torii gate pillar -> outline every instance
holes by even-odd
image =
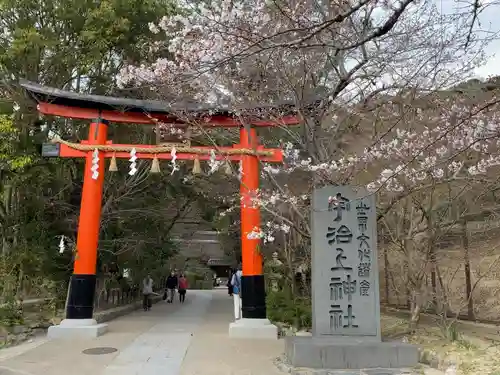
[[[105,159],[102,152],[98,152],[99,158],[98,163],[98,178],[92,178],[93,151],[87,151],[84,174],[80,212],[73,274],[71,278],[66,309],[66,318],[59,325],[49,327],[48,338],[73,338],[77,337],[92,338],[104,334],[107,330],[107,324],[98,324],[93,318],[94,302],[96,283],[96,270],[98,245],[100,226],[103,187],[104,181]],[[102,145],[106,144],[108,123],[104,120],[96,119],[91,124],[89,130],[88,144]]]
[[[241,200],[241,236],[242,270],[243,271],[241,292],[242,300],[242,318],[230,324],[229,331],[230,337],[239,338],[255,338],[278,339],[278,330],[276,326],[270,323],[266,316],[266,304],[265,285],[263,271],[263,260],[259,248],[260,240],[255,238],[248,238],[249,233],[260,230],[260,210],[256,201],[259,184],[259,161],[257,155],[243,155],[241,160],[242,164],[242,172],[240,188]],[[258,140],[255,128],[248,129],[240,128],[240,147],[244,148],[257,149]]]

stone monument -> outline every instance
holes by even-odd
[[[345,186],[329,186],[314,191],[312,205],[312,301],[313,323],[312,337],[287,337],[285,347],[287,360],[291,366],[318,369],[346,369],[395,368],[412,367],[418,364],[418,350],[415,346],[400,342],[381,342],[377,242],[376,205],[374,195],[369,195],[365,189]]]

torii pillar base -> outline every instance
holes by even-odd
[[[242,318],[230,324],[229,329],[229,338],[254,339],[265,339],[278,340],[278,327],[270,322],[268,319],[248,319]]]
[[[108,329],[108,325],[104,323],[97,323],[97,321],[93,319],[65,319],[58,325],[49,327],[47,335],[48,339],[91,339],[96,338],[106,333]]]

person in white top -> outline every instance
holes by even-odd
[[[233,275],[231,280],[231,284],[233,288],[234,310],[235,320],[237,320],[241,319],[242,315],[241,308],[242,310],[241,289],[241,282],[242,272],[241,265],[239,265],[237,270]]]
[[[151,308],[152,303],[151,302],[151,296],[153,293],[153,280],[149,274],[144,278],[143,283],[143,291],[142,289],[143,295],[143,305],[144,311],[149,311]]]

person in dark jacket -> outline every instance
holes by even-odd
[[[167,296],[167,302],[169,303],[173,303],[174,298],[175,294],[175,290],[178,286],[178,279],[174,271],[171,271],[170,277],[169,275],[166,282]]]
[[[233,287],[231,283],[232,277],[232,276],[234,273],[236,271],[231,269],[228,273],[228,279],[227,283],[228,291],[229,296],[233,297]]]

